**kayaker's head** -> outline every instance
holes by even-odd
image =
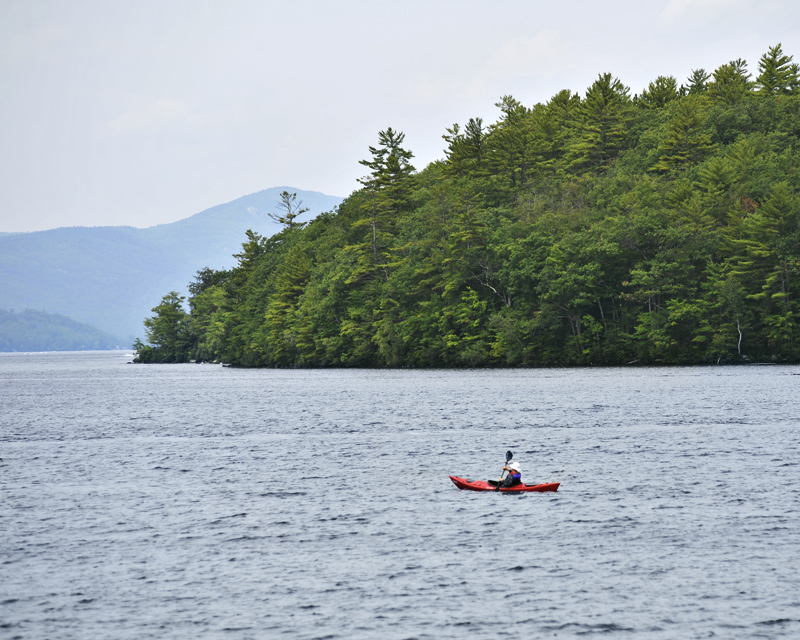
[[[515,472],[516,473],[521,473],[521,466],[519,462],[515,461],[510,464],[509,468]]]

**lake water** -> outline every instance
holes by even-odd
[[[567,638],[600,635],[613,638],[800,638],[800,366],[506,370],[244,370],[211,365],[128,365],[124,353],[0,356],[0,638],[293,638]],[[474,479],[498,477],[508,448],[523,465],[523,481],[561,481],[559,493],[515,495],[458,491],[448,478],[449,473]]]

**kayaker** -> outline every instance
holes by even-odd
[[[521,484],[521,465],[517,460],[503,467],[503,471],[508,471],[508,474],[499,486],[506,488],[512,487]]]

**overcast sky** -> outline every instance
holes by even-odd
[[[610,71],[637,93],[658,75],[674,75],[682,82],[694,67],[712,68],[743,56],[755,71],[759,56],[778,41],[800,61],[800,3],[796,0],[575,0],[286,1],[150,1],[110,2],[3,0],[0,4],[0,231],[26,231],[73,225],[130,225],[143,227],[180,219],[204,209],[268,187],[286,185],[345,197],[357,187],[368,145],[376,143],[378,130],[391,126],[404,132],[418,168],[442,156],[444,128],[477,115],[493,122],[499,113],[493,104],[508,93],[529,105],[546,100],[563,87],[583,92],[599,73]]]

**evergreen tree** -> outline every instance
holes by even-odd
[[[692,72],[687,80],[687,86],[681,86],[681,94],[686,95],[694,96],[708,91],[708,81],[711,77],[711,74],[704,69],[692,69]]]
[[[676,79],[671,76],[665,77],[660,75],[655,82],[649,83],[648,89],[643,91],[637,102],[639,106],[650,109],[657,109],[662,108],[668,103],[678,98],[679,94]]]
[[[222,283],[229,277],[229,272],[224,270],[218,271],[213,270],[205,266],[196,273],[194,282],[189,283],[188,288],[189,292],[193,298],[197,296],[209,288]]]
[[[407,201],[410,177],[415,169],[410,163],[413,154],[401,146],[406,134],[389,129],[379,132],[379,147],[369,147],[371,159],[358,161],[371,170],[369,174],[358,181],[364,186],[360,209],[364,215],[352,225],[354,230],[367,229],[367,236],[363,242],[349,247],[358,253],[358,267],[351,276],[351,282],[373,275],[379,268],[388,279],[387,264],[389,257],[386,252],[392,237],[397,216]]]
[[[685,93],[689,95],[696,95],[705,93],[708,89],[708,80],[712,77],[704,69],[700,68],[692,71],[687,81],[688,85],[682,88]]]
[[[464,135],[467,152],[474,164],[474,171],[480,172],[484,158],[485,152],[485,133],[482,118],[470,118],[465,127],[465,133]]]
[[[734,273],[740,277],[749,293],[748,298],[760,302],[759,310],[767,327],[766,335],[780,352],[791,354],[800,339],[800,316],[797,312],[797,302],[792,292],[794,277],[800,270],[800,214],[796,198],[785,180],[775,185],[770,196],[761,207],[756,207],[742,222],[742,238],[732,240],[738,252],[734,259],[737,264]]]
[[[780,42],[774,47],[770,47],[767,53],[762,55],[759,62],[759,74],[756,80],[757,93],[763,95],[788,95],[796,93],[800,90],[800,68],[797,63],[792,62],[793,56],[788,56],[783,53]]]
[[[742,59],[737,59],[721,66],[713,72],[713,80],[708,86],[709,94],[713,100],[731,105],[738,103],[750,92],[752,84],[749,80],[751,76],[747,70],[747,63]]]
[[[414,153],[401,147],[406,135],[401,132],[395,132],[391,127],[386,130],[379,132],[379,147],[369,147],[372,159],[359,161],[360,164],[367,167],[371,170],[369,175],[358,180],[369,190],[379,191],[394,212],[398,213],[406,201],[408,190],[407,178],[416,170],[410,163]]]
[[[574,123],[576,138],[569,148],[569,166],[575,170],[596,169],[605,166],[617,156],[628,134],[627,126],[632,117],[629,90],[616,78],[609,73],[600,75],[587,91],[585,98],[577,108]]]
[[[489,128],[489,133],[487,137],[488,156],[487,160],[494,174],[506,177],[505,187],[512,189],[525,183],[529,176],[529,170],[532,163],[529,151],[530,110],[510,95],[505,95],[495,106],[501,110],[500,120]]]
[[[157,362],[168,363],[188,361],[191,347],[191,338],[189,324],[189,316],[183,308],[184,297],[173,291],[162,297],[159,305],[152,309],[155,315],[144,320],[145,331],[148,346],[137,339],[133,347],[137,350],[137,362]]]
[[[574,116],[575,111],[580,105],[581,101],[578,93],[573,93],[570,89],[565,89],[560,91],[552,97],[546,106],[553,119],[563,124],[570,122]]]
[[[760,277],[763,283],[761,292],[753,294],[754,299],[769,297],[773,300],[780,301],[784,311],[788,311],[793,302],[789,293],[789,280],[797,265],[793,264],[800,256],[797,251],[798,247],[792,247],[786,243],[796,230],[798,213],[796,200],[788,184],[784,181],[775,185],[772,194],[764,203],[762,207],[757,207],[744,221],[745,238],[739,243],[745,247],[745,251],[749,259],[742,263],[752,268],[760,262],[767,265]]]
[[[553,175],[562,162],[566,146],[570,133],[569,125],[580,102],[579,96],[568,90],[558,92],[546,105],[536,104],[530,114],[528,135],[530,139],[530,154],[533,160],[532,165],[532,173],[539,174]]]
[[[714,156],[701,167],[698,173],[699,180],[695,185],[701,188],[703,205],[707,214],[721,227],[725,224],[737,203],[738,199],[734,189],[736,181],[736,168],[730,160],[724,157]]]
[[[446,128],[446,133],[441,136],[447,143],[447,147],[445,150],[445,155],[453,173],[459,176],[463,176],[465,172],[465,168],[462,164],[462,160],[466,154],[464,151],[464,140],[465,136],[461,127],[458,123],[454,123],[451,128]]]
[[[231,290],[236,297],[237,301],[241,301],[243,291],[250,276],[267,250],[267,242],[265,238],[256,232],[248,229],[246,232],[247,241],[243,243],[241,252],[232,255],[238,260],[238,265],[231,272],[231,276],[228,280]]]
[[[485,145],[486,135],[481,118],[471,118],[462,130],[457,123],[451,128],[446,129],[447,133],[442,136],[448,144],[445,152],[450,172],[459,177],[466,175],[477,175],[482,172],[486,150]]]
[[[701,160],[713,147],[710,133],[706,132],[705,124],[706,120],[701,101],[695,96],[689,95],[679,100],[673,112],[673,116],[668,123],[665,132],[660,139],[658,147],[659,159],[654,169],[658,171],[667,171],[685,168],[690,164]]]
[[[238,265],[236,268],[241,271],[249,273],[255,267],[262,255],[264,255],[266,247],[264,237],[258,233],[248,229],[245,233],[247,241],[243,243],[241,252],[232,255],[237,259]]]
[[[302,228],[308,223],[302,223],[296,222],[296,218],[310,210],[302,207],[302,201],[296,202],[297,194],[284,191],[280,195],[281,200],[277,206],[282,212],[277,214],[271,213],[268,214],[270,218],[283,225],[286,229],[290,231],[296,228]]]
[[[297,330],[292,321],[296,307],[310,276],[310,266],[303,245],[296,245],[288,252],[275,277],[274,292],[270,299],[266,310],[264,328],[266,336],[268,363],[295,364],[299,358]]]

